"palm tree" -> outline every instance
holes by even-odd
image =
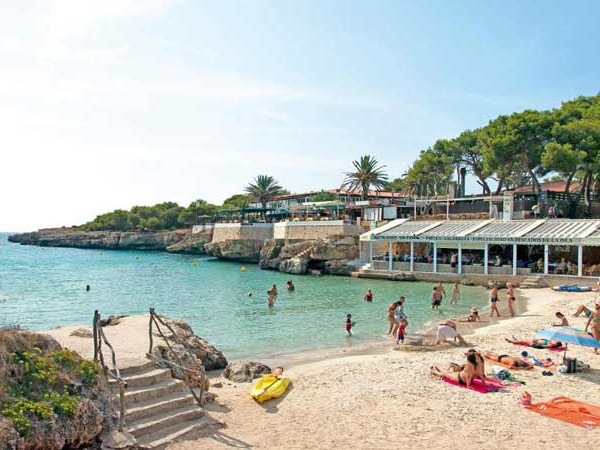
[[[345,178],[341,188],[345,188],[351,191],[360,191],[363,200],[367,200],[369,191],[372,185],[377,190],[387,187],[388,176],[385,170],[386,165],[380,167],[377,160],[372,155],[364,155],[357,161],[353,161],[354,171],[345,173]]]
[[[265,210],[268,202],[275,196],[279,195],[283,190],[281,186],[279,186],[278,181],[271,176],[265,175],[257,175],[252,183],[249,183],[245,190],[255,201],[259,201]]]

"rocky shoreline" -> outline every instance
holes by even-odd
[[[151,231],[86,231],[70,228],[55,228],[51,229],[43,229],[39,231],[12,235],[8,237],[8,241],[28,245],[33,245],[49,247],[64,247],[88,249],[159,251],[165,251],[174,253],[205,254],[204,245],[211,241],[211,235],[202,233],[192,234],[190,229]]]
[[[348,263],[359,257],[359,246],[358,237],[345,237],[299,241],[246,239],[232,239],[219,242],[212,242],[212,233],[192,233],[190,229],[151,231],[85,231],[72,228],[41,229],[40,231],[11,235],[7,240],[24,245],[34,245],[48,247],[64,247],[88,249],[156,251],[175,253],[202,255],[207,254],[224,260],[248,263],[257,263],[262,270],[276,270],[284,273],[321,275],[326,274],[348,276],[357,269]]]

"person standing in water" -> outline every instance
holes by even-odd
[[[440,300],[443,298],[447,297],[447,295],[442,281],[441,281],[438,283],[437,290],[440,295]]]
[[[493,317],[495,311],[497,316],[500,317],[499,311],[497,307],[498,300],[498,289],[496,284],[493,284],[491,288],[490,295],[490,302],[491,310],[490,317]]]
[[[460,293],[459,284],[460,283],[456,282],[453,287],[451,294],[451,297],[450,304],[457,304],[459,299],[460,299]]]
[[[86,286],[86,292],[89,292],[91,288],[89,284],[87,285]]]
[[[439,312],[439,308],[441,304],[441,297],[437,287],[433,287],[432,296],[432,310],[435,310]]]
[[[368,303],[372,303],[373,299],[373,295],[371,289],[368,289],[364,297],[364,301]]]
[[[349,337],[353,335],[351,331],[352,325],[352,316],[351,314],[347,314],[347,318],[345,326],[345,327]]]
[[[387,334],[388,335],[393,335],[396,328],[395,312],[398,307],[402,305],[400,301],[397,301],[393,303],[388,307],[387,316],[389,324],[389,328]]]
[[[509,312],[513,318],[515,316],[515,312],[514,305],[516,298],[515,299],[514,289],[512,283],[508,282],[510,283],[507,283],[507,300],[508,304]]]
[[[274,284],[272,288],[268,291],[267,290],[268,298],[268,305],[269,307],[273,307],[278,293],[276,285]]]
[[[287,290],[290,292],[295,290],[295,287],[292,280],[288,280],[287,283]]]

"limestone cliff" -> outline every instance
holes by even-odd
[[[261,240],[239,239],[233,239],[220,242],[207,243],[204,247],[207,253],[221,259],[235,261],[253,263],[258,263],[260,259],[260,253],[265,241]]]
[[[65,247],[114,250],[141,250],[168,251],[179,253],[204,254],[204,243],[211,241],[211,236],[202,233],[192,234],[190,229],[151,231],[85,231],[73,228],[54,228],[52,229],[44,229],[34,232],[18,234],[9,236],[9,241],[20,243],[24,245],[34,245],[52,247]]]
[[[278,270],[285,273],[302,274],[312,271],[324,274],[343,275],[348,275],[355,269],[346,263],[358,257],[358,240],[353,237],[344,237],[337,239],[321,239],[287,244],[283,241],[273,240],[266,240],[261,250],[259,268],[269,270]]]

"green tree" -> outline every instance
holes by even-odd
[[[333,201],[337,199],[337,196],[329,192],[323,191],[322,191],[312,196],[312,201],[316,202]]]
[[[355,171],[345,172],[345,178],[341,187],[353,191],[360,192],[363,200],[367,200],[369,191],[372,187],[377,190],[383,189],[387,186],[388,176],[384,166],[380,166],[378,161],[372,155],[364,155],[358,160],[352,162]]]
[[[225,200],[222,205],[224,209],[229,209],[242,208],[247,206],[251,201],[251,197],[245,194],[234,194]]]
[[[274,177],[266,175],[258,175],[253,181],[252,183],[249,183],[245,190],[251,197],[255,201],[261,203],[262,207],[266,209],[268,202],[274,197],[281,194],[282,188]]]

